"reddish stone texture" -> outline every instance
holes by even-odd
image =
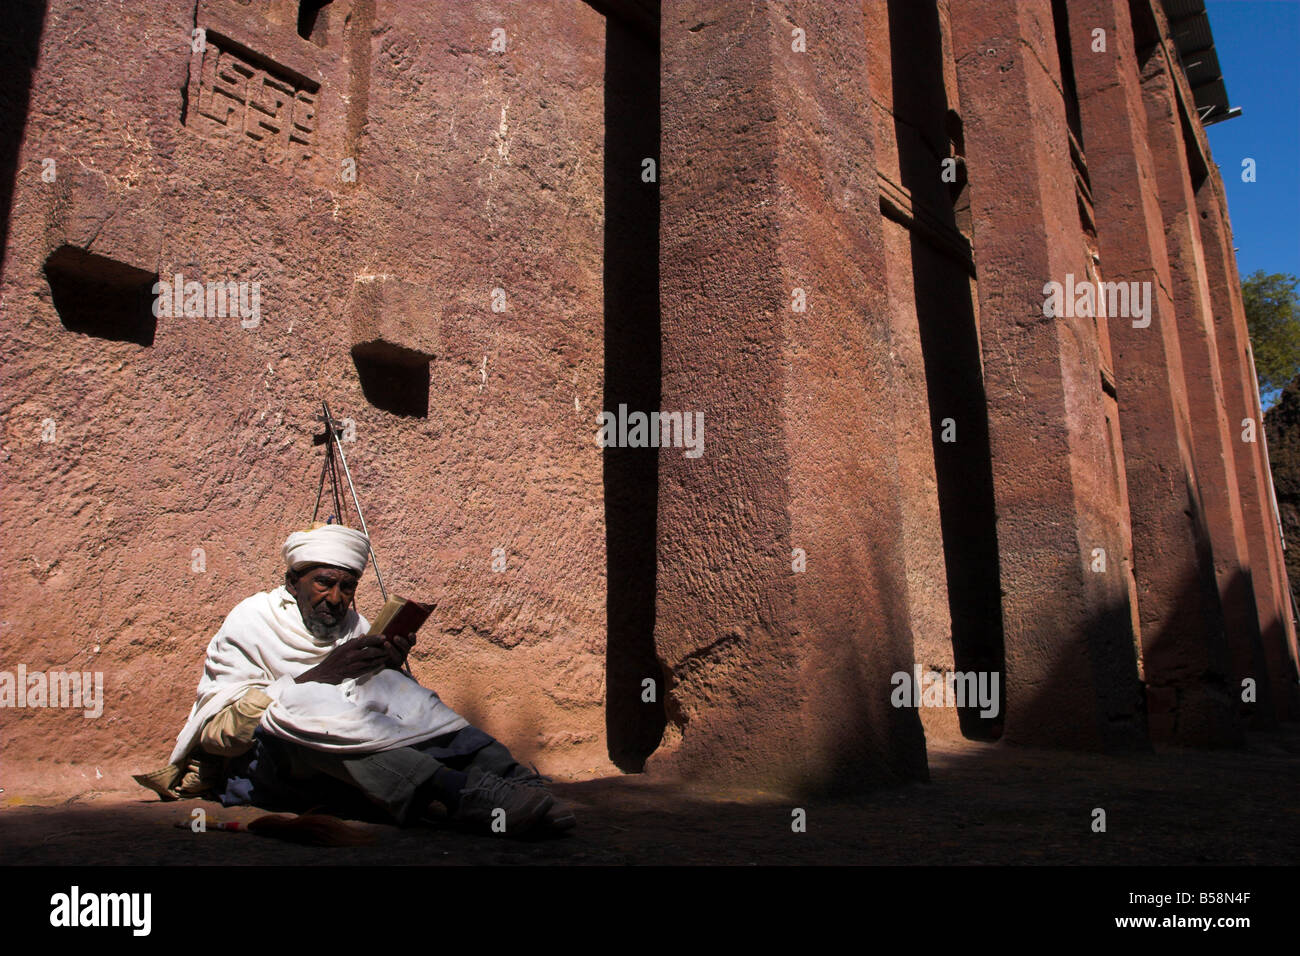
[[[1206,745],[1240,742],[1224,671],[1215,669],[1215,657],[1224,640],[1224,624],[1208,538],[1197,533],[1204,525],[1192,455],[1192,436],[1167,249],[1146,131],[1147,124],[1127,0],[1087,0],[1071,7],[1073,63],[1101,258],[1107,282],[1147,283],[1151,310],[1149,317],[1112,316],[1108,322],[1115,367],[1133,531],[1143,652],[1143,676],[1147,685],[1150,731],[1157,739]],[[1106,31],[1107,50],[1094,50],[1093,28]]]
[[[916,659],[924,671],[1002,671],[1002,641],[997,549],[970,230],[969,200],[947,4],[920,7],[902,0],[864,5],[869,43],[869,79],[877,131],[876,168],[884,217],[891,320],[891,355],[896,361],[896,389],[909,599]],[[990,740],[1001,732],[1002,715],[979,717],[976,709],[925,708],[920,713],[929,739],[961,733]]]
[[[322,453],[311,441],[322,398],[356,427],[346,448],[389,589],[439,601],[438,623],[423,630],[413,668],[454,706],[545,768],[569,773],[608,765],[603,707],[605,558],[600,450],[594,441],[602,384],[602,150],[605,17],[587,6],[332,2],[311,40],[298,36],[296,2],[179,2],[117,6],[55,1],[46,13],[21,154],[4,270],[3,455],[3,620],[0,669],[92,668],[104,672],[106,707],[98,721],[56,710],[6,710],[2,725],[5,764],[78,779],[150,766],[167,752],[191,705],[205,645],[235,602],[278,583],[283,537],[311,519]],[[65,244],[117,263],[107,282],[91,282],[87,297],[134,295],[133,275],[261,281],[260,325],[245,329],[238,318],[158,318],[150,345],[66,329],[44,273],[47,258]],[[245,132],[246,101],[224,131],[199,121],[201,57],[189,45],[196,25],[276,82],[319,84],[309,147],[273,152]],[[367,364],[351,347],[377,339],[391,350],[418,350],[432,362]],[[378,329],[362,332],[370,290],[384,289]],[[361,611],[374,614],[381,598],[369,572],[357,596]],[[506,30],[505,53],[489,51],[495,27]],[[56,160],[57,180],[42,182],[43,158]],[[504,311],[492,311],[493,289],[505,290]],[[55,441],[41,441],[44,421],[53,422]],[[345,160],[355,160],[355,183],[344,178]]]
[[[856,79],[867,58],[862,17],[850,6],[797,3],[761,6],[665,3],[662,22],[663,169],[661,282],[664,408],[703,411],[709,451],[695,461],[673,453],[660,457],[659,558],[656,640],[668,681],[668,730],[650,766],[815,790],[924,774],[924,744],[915,710],[890,707],[890,675],[912,668],[881,220],[873,173],[873,137],[867,91]],[[806,31],[808,52],[792,51],[794,28]],[[797,549],[807,555],[806,571],[791,570]],[[804,291],[807,311],[796,311],[796,288]]]
[[[1059,70],[1050,5],[1022,0],[993,4],[956,0],[950,6],[971,184],[982,343],[997,510],[1005,634],[1007,705],[1005,738],[1017,742],[1063,746],[1133,746],[1145,741],[1120,516],[1123,474],[1109,443],[1117,424],[1108,416],[1101,386],[1102,347],[1095,319],[1044,316],[1045,283],[1089,275],[1073,181],[1067,120],[1058,83]],[[1092,571],[1098,547],[1110,557],[1103,570]]]
[[[104,716],[31,708],[3,714],[4,787],[39,779],[47,790],[142,769],[165,754],[191,702],[204,645],[236,601],[278,583],[283,536],[308,522],[317,491],[321,399],[347,424],[347,452],[390,589],[440,603],[415,652],[414,669],[457,709],[551,773],[642,769],[809,792],[925,777],[927,734],[1079,748],[1143,746],[1154,740],[1231,746],[1237,716],[1294,718],[1294,627],[1263,442],[1236,442],[1239,420],[1259,417],[1222,193],[1159,7],[1148,0],[885,0],[869,3],[608,0],[547,3],[235,0],[112,5],[54,0],[17,7],[0,103],[3,240],[0,670],[100,670],[106,678]],[[998,716],[893,706],[894,676],[915,666],[998,675]],[[1153,325],[1137,330],[1124,317],[1044,316],[1045,284],[1068,279],[1153,282]],[[703,451],[599,448],[597,413],[617,409],[703,413]],[[153,315],[153,282],[259,282],[257,315]],[[1265,676],[1257,705],[1238,706],[1230,682]],[[367,574],[358,604],[373,613],[379,590]],[[1108,54],[1091,53],[1091,26],[1108,29]]]
[[[927,381],[926,351],[922,344],[913,261],[913,232],[908,226],[887,217],[882,222],[889,301],[890,337],[896,395],[895,415],[899,430],[898,447],[908,600],[916,661],[927,670],[946,671],[954,668],[952,626],[946,576],[949,557],[945,554]],[[875,163],[882,190],[903,190],[897,129],[906,121],[897,118],[889,46],[880,39],[890,37],[889,5],[880,3],[863,5],[865,33],[871,43],[867,65],[876,134]],[[925,707],[919,712],[927,738],[960,735],[955,710]],[[917,89],[905,83],[899,94],[928,92],[936,78],[927,75]],[[943,109],[927,114],[942,121]]]
[[[1227,629],[1250,648],[1259,626],[1253,590],[1249,580],[1248,548],[1243,527],[1235,467],[1231,467],[1235,435],[1229,433],[1218,352],[1196,212],[1196,190],[1202,187],[1209,165],[1201,142],[1188,138],[1182,126],[1189,109],[1171,71],[1176,69],[1176,54],[1160,46],[1143,65],[1143,95],[1148,117],[1148,132],[1165,227],[1171,273],[1196,454],[1198,482]],[[1198,669],[1226,677],[1232,670],[1227,640],[1207,645],[1205,655],[1193,655],[1191,642],[1174,642],[1169,651],[1177,667],[1190,671]],[[1269,660],[1270,671],[1280,673],[1281,659]],[[1225,682],[1225,695],[1238,696]]]
[[[1250,568],[1249,578],[1255,595],[1259,637],[1247,649],[1246,642],[1229,634],[1234,657],[1234,685],[1240,687],[1245,677],[1253,678],[1258,688],[1258,706],[1251,715],[1257,726],[1300,714],[1296,698],[1295,634],[1286,565],[1277,559],[1277,521],[1268,469],[1264,462],[1266,441],[1261,424],[1258,392],[1227,214],[1223,186],[1217,167],[1211,166],[1207,183],[1197,194],[1199,220],[1224,385],[1224,399],[1242,508],[1243,528],[1247,539]],[[1276,654],[1285,669],[1281,681],[1269,673],[1265,645],[1287,649],[1290,653]]]

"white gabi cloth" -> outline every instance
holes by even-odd
[[[336,641],[317,640],[306,628],[294,597],[283,586],[245,599],[232,610],[208,646],[203,674],[189,719],[179,736],[170,763],[181,763],[196,744],[206,721],[254,687],[262,689],[273,701],[261,718],[261,726],[278,737],[330,753],[351,754],[389,750],[464,728],[470,724],[441,701],[437,695],[400,671],[389,669],[334,685],[311,682],[296,684],[294,678],[320,663],[337,645],[365,634],[370,624],[352,608],[344,621],[344,637]]]

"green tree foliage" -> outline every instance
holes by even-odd
[[[1300,296],[1297,292],[1300,278],[1287,274],[1267,274],[1259,269],[1242,282],[1243,301],[1261,395],[1274,396],[1300,372]]]

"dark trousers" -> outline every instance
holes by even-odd
[[[323,807],[353,815],[372,816],[359,811],[367,804],[380,811],[382,818],[405,826],[417,822],[432,800],[438,799],[439,783],[433,778],[442,767],[466,773],[475,767],[507,778],[524,770],[504,745],[475,727],[468,728],[414,745],[366,754],[346,755],[331,754],[274,737],[258,729],[254,751],[229,767],[226,790],[220,797],[225,805],[250,803],[274,810],[298,810]],[[359,808],[357,798],[365,798]]]

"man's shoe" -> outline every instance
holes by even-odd
[[[555,799],[547,792],[533,787],[516,785],[480,768],[473,768],[469,771],[466,789],[460,790],[460,801],[453,819],[459,822],[485,826],[494,832],[514,836],[522,835],[544,820]]]
[[[543,825],[548,829],[559,832],[573,828],[576,824],[576,817],[571,806],[552,795],[553,803],[543,819]],[[552,779],[539,773],[534,766],[531,770],[524,770],[506,779],[512,785],[529,788],[542,792],[549,793],[548,789],[553,783]]]

